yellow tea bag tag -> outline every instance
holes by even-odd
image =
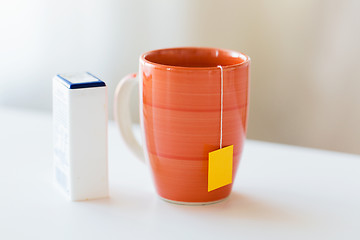
[[[209,151],[208,172],[208,192],[219,188],[232,183],[232,178],[233,156],[233,145],[232,145],[210,152]]]

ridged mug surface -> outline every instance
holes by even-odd
[[[218,65],[223,67],[223,115],[222,146],[234,145],[233,166],[233,182],[238,167],[246,133],[248,108],[249,72],[250,59],[246,55],[234,51],[211,48],[175,48],[156,50],[143,54],[140,59],[141,99],[142,128],[145,141],[147,155],[152,171],[157,192],[163,198],[171,201],[187,203],[201,203],[214,202],[226,198],[231,192],[232,184],[208,192],[208,153],[219,148],[220,139],[221,87],[221,70]]]

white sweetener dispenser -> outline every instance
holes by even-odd
[[[107,87],[105,83],[90,73],[81,73],[77,74],[62,74],[58,75],[53,78],[53,122],[54,166],[54,179],[55,183],[66,195],[71,200],[75,201],[92,199],[105,197],[109,196],[108,179],[107,127],[108,122]]]

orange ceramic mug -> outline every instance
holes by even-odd
[[[134,74],[130,74],[120,81],[115,93],[114,112],[115,118],[126,143],[137,156],[149,163],[157,191],[160,197],[171,202],[190,204],[203,204],[217,202],[229,196],[232,188],[232,183],[212,191],[208,192],[208,153],[219,148],[220,130],[220,123],[222,119],[222,146],[234,145],[232,175],[234,179],[237,169],[245,138],[248,111],[249,73],[250,60],[248,56],[235,51],[212,48],[187,47],[182,48],[161,49],[148,52],[141,56],[138,77]],[[132,87],[139,83],[140,95],[140,116],[143,141],[143,148],[136,140],[132,131],[129,111],[129,97]],[[221,93],[221,77],[223,82]],[[223,105],[221,109],[221,95]]]

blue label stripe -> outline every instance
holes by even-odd
[[[94,81],[88,82],[77,83],[73,83],[59,74],[56,76],[58,77],[64,82],[65,86],[69,88],[70,89],[90,88],[93,87],[101,87],[106,86],[106,84],[98,78],[90,73],[88,72],[86,72],[86,73],[94,78]]]

